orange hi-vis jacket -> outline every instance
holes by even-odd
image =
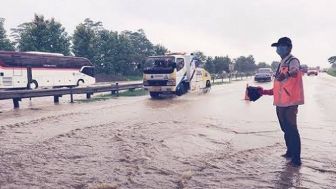
[[[289,74],[289,70],[291,61],[295,60],[298,61],[298,59],[291,55],[289,55],[279,66],[276,74],[284,73],[284,74],[289,75],[291,75],[282,81],[274,80],[273,88],[274,104],[275,106],[282,107],[286,107],[296,105],[300,105],[304,104],[304,98],[303,83],[302,79],[303,73],[298,69],[296,73],[294,74]]]

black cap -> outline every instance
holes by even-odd
[[[273,43],[271,46],[273,47],[284,46],[292,47],[292,43],[290,38],[287,37],[283,37],[279,39],[277,43]]]

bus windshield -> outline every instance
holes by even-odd
[[[94,75],[94,67],[90,66],[85,66],[87,67],[83,67],[80,72],[89,76],[94,77],[95,73]]]

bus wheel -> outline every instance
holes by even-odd
[[[81,79],[77,81],[77,86],[82,86],[84,83],[85,82]]]
[[[37,89],[38,88],[38,84],[36,80],[31,81],[28,85],[28,88],[31,89]]]
[[[151,98],[155,99],[159,98],[159,94],[161,93],[157,92],[150,92],[150,94]]]

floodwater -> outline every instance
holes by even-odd
[[[188,94],[182,97],[152,100],[148,96],[138,97],[126,97],[95,102],[53,105],[52,98],[25,100],[20,110],[10,110],[11,101],[1,101],[0,107],[4,109],[0,114],[0,188],[179,188],[336,188],[336,120],[335,111],[336,79],[323,74],[316,77],[305,77],[304,82],[305,86],[306,104],[299,107],[298,121],[302,145],[302,164],[300,168],[291,167],[286,159],[279,156],[285,152],[283,136],[278,124],[271,97],[266,96],[256,102],[247,102],[243,100],[246,81],[238,81],[219,86],[214,86],[209,94]],[[271,83],[259,84],[249,81],[250,85],[261,85],[269,89]]]

